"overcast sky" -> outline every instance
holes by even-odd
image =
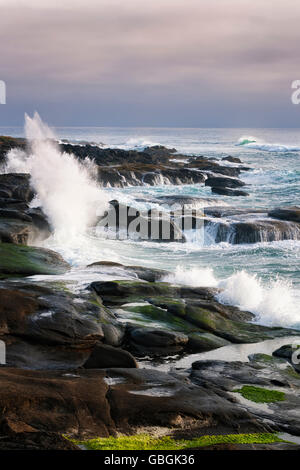
[[[0,80],[5,80],[7,87],[7,105],[0,105],[0,125],[22,125],[25,112],[39,111],[43,118],[52,125],[61,125],[224,127],[300,127],[300,107],[291,103],[291,81],[300,78],[300,0],[59,0],[0,0]]]

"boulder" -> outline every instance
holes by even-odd
[[[99,343],[97,343],[93,349],[89,357],[83,366],[84,368],[89,369],[114,368],[137,368],[138,366],[136,361],[134,357],[126,350]]]
[[[225,177],[218,177],[220,176],[212,177],[212,176],[207,178],[205,182],[205,186],[210,186],[214,188],[235,188],[245,186],[244,182],[238,179]]]
[[[188,338],[185,334],[158,328],[154,329],[150,328],[132,328],[129,333],[131,347],[139,354],[146,355],[148,354],[154,356],[168,355],[177,353],[183,350],[186,346],[188,342]]]
[[[78,348],[89,348],[95,345],[96,342],[104,338],[102,327],[93,316],[95,310],[98,310],[94,304],[85,303],[84,307],[86,314],[82,314],[78,303],[75,303],[71,296],[62,291],[54,291],[48,288],[32,284],[10,283],[9,287],[0,287],[0,334],[2,339],[6,340],[5,335],[17,337],[37,344],[48,345],[70,346]]]
[[[188,348],[195,352],[204,352],[216,349],[231,344],[230,342],[222,338],[210,333],[206,332],[193,332],[188,335],[189,342],[188,343]]]
[[[0,243],[0,273],[2,277],[17,276],[27,276],[39,274],[62,274],[66,272],[70,269],[70,265],[58,254],[54,251],[43,248],[28,246],[16,245],[8,243]]]

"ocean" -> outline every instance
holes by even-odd
[[[82,234],[68,240],[55,236],[43,242],[43,246],[54,249],[63,255],[73,266],[72,271],[60,277],[81,286],[104,276],[85,268],[87,264],[102,260],[116,261],[128,265],[139,265],[168,269],[171,273],[169,278],[172,282],[194,286],[211,286],[222,287],[221,301],[255,313],[257,322],[266,325],[288,326],[300,329],[300,241],[293,240],[234,245],[223,242],[204,245],[195,237],[189,235],[187,243],[161,243],[126,240],[118,241]],[[67,127],[54,129],[56,136],[74,143],[87,142],[125,149],[139,149],[158,144],[177,149],[182,154],[220,158],[230,155],[239,157],[245,166],[251,167],[250,171],[242,173],[240,178],[248,185],[250,196],[237,198],[212,195],[228,206],[257,209],[262,208],[270,209],[281,206],[300,205],[300,130],[292,129],[219,129],[131,128]],[[171,185],[128,187],[123,189],[107,188],[102,190],[108,199],[117,199],[138,208],[145,208],[145,200],[164,195],[178,195],[212,197],[210,188],[201,184],[175,186]],[[21,128],[1,127],[0,134],[20,137],[24,134]],[[84,187],[77,190],[84,191]]]

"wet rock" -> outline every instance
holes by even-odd
[[[221,222],[210,219],[205,221],[205,226],[207,230],[206,237],[211,237],[213,241],[217,243],[224,242],[235,244],[252,243],[269,242],[285,240],[300,240],[300,225],[297,223],[277,220],[265,218],[265,219],[252,219],[249,213],[249,220],[237,222],[234,220],[234,216]],[[223,214],[226,215],[226,209]]]
[[[144,299],[157,296],[158,295],[167,295],[172,297],[178,293],[178,288],[171,286],[166,283],[158,282],[154,283],[139,281],[129,281],[125,280],[123,281],[98,281],[91,283],[90,288],[103,300],[104,304],[123,304],[130,301],[135,301],[138,299]]]
[[[5,335],[13,336],[34,342],[39,344],[50,345],[71,346],[79,348],[89,348],[95,345],[97,341],[101,340],[104,336],[101,324],[92,319],[92,315],[96,307],[92,304],[85,303],[85,308],[90,310],[90,316],[80,314],[77,305],[68,294],[61,292],[57,292],[45,287],[15,283],[11,283],[11,288],[0,287],[0,334],[5,341]]]
[[[0,243],[0,273],[3,277],[13,275],[26,276],[38,274],[62,274],[68,271],[70,268],[69,264],[58,254],[51,250],[35,247],[21,246],[8,243]]]
[[[165,426],[171,429],[200,428],[204,431],[221,428],[229,432],[266,432],[271,428],[261,423],[250,413],[236,407],[227,393],[216,393],[213,388],[204,387],[193,384],[187,379],[176,374],[170,374],[148,369],[84,369],[73,371],[31,371],[9,368],[0,368],[0,423],[14,423],[9,426],[24,432],[30,426],[32,432],[70,434],[77,438],[104,437],[120,432],[133,433],[136,426]]]
[[[219,199],[209,198],[193,197],[181,195],[167,195],[163,196],[160,196],[155,199],[155,202],[166,204],[170,206],[177,206],[184,207],[188,209],[198,209],[205,208],[213,204],[217,205],[219,203]]]
[[[300,403],[299,384],[299,376],[287,362],[283,359],[262,354],[256,354],[249,357],[249,363],[237,362],[215,361],[197,361],[192,365],[193,369],[191,376],[192,382],[200,385],[204,385],[228,392],[239,389],[244,385],[252,385],[271,390],[275,389],[284,392],[284,400],[262,405],[246,399],[241,399],[238,393],[234,394],[236,404],[260,417],[260,420],[267,420],[274,429],[299,436],[300,430],[299,420],[295,417],[295,410],[298,409]]]
[[[42,240],[50,236],[51,228],[46,217],[41,208],[30,209],[28,205],[35,195],[30,185],[30,175],[26,174],[12,174],[0,174],[0,241],[8,243],[26,244],[31,243],[35,240]]]
[[[94,347],[90,356],[84,365],[84,368],[89,369],[112,368],[137,368],[138,366],[136,361],[134,357],[126,350],[99,343],[97,343],[95,347]]]
[[[0,190],[6,193],[8,197],[14,199],[28,203],[32,200],[34,196],[34,192],[30,185],[30,175],[21,173],[9,173],[7,174],[0,174]]]
[[[62,434],[68,433],[81,434],[89,433],[92,435],[107,436],[116,430],[111,416],[109,404],[106,397],[108,386],[104,381],[105,371],[95,371],[81,370],[80,373],[67,371],[30,371],[3,367],[0,371],[0,421],[7,420],[18,420],[19,427],[23,423],[31,426],[38,431],[51,432]]]
[[[250,196],[248,195],[250,194],[245,191],[239,190],[235,190],[227,188],[216,187],[212,187],[211,190],[213,193],[221,195],[232,196]]]
[[[223,177],[215,176],[217,177],[211,177],[207,178],[205,182],[205,186],[210,186],[214,188],[235,188],[245,186],[244,182],[238,179]]]
[[[227,157],[223,157],[222,160],[223,161],[228,161],[232,163],[236,163],[241,164],[242,162],[238,157],[228,156]]]
[[[268,215],[277,219],[278,219],[295,222],[300,223],[300,207],[298,206],[292,206],[294,207],[279,208],[269,211]]]
[[[87,266],[93,268],[98,268],[102,268],[106,270],[109,269],[114,270],[114,268],[124,270],[124,274],[128,273],[130,276],[134,275],[138,278],[145,281],[152,282],[158,281],[169,274],[169,272],[161,269],[149,268],[144,267],[140,266],[126,266],[119,263],[110,262],[104,261],[98,261],[100,262],[95,262]]]
[[[287,359],[294,369],[300,374],[300,343],[299,345],[295,343],[296,344],[285,345],[278,349],[273,352],[273,356],[282,358]],[[300,375],[299,378],[300,380]]]
[[[0,136],[0,164],[4,164],[5,162],[5,157],[8,151],[9,151],[14,148],[19,148],[23,150],[25,149],[26,145],[25,139],[17,138],[6,136]]]
[[[144,355],[166,355],[178,353],[184,349],[188,342],[188,337],[184,334],[172,331],[165,330],[158,328],[154,329],[148,328],[132,328],[129,333],[131,347],[138,353]]]
[[[195,332],[188,335],[189,340],[188,347],[194,352],[203,352],[212,350],[232,344],[228,341],[213,334],[206,332]]]
[[[96,230],[102,230],[106,231],[117,238],[132,238],[138,240],[148,240],[158,242],[185,242],[186,240],[184,235],[180,229],[168,214],[156,210],[152,210],[141,212],[136,209],[114,200],[110,201],[111,209],[100,219]]]
[[[191,160],[191,161],[188,166],[192,168],[197,168],[197,170],[211,172],[228,176],[237,177],[241,172],[241,168],[239,167],[227,166],[223,166],[216,162],[203,157],[198,157],[198,158]]]

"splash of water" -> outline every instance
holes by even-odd
[[[55,140],[55,136],[51,129],[42,121],[37,112],[32,118],[25,114],[25,130],[29,145],[29,154],[19,150],[12,150],[7,154],[7,172],[21,172],[30,173],[32,186],[36,192],[38,202],[42,207],[53,227],[56,238],[68,242],[86,232],[96,215],[97,211],[104,211],[108,202],[107,196],[98,186],[92,176],[93,170],[93,165],[91,161],[79,162],[73,154],[61,152]]]
[[[175,272],[168,275],[163,278],[163,281],[178,284],[187,285],[193,287],[203,286],[204,287],[217,287],[218,283],[211,268],[186,268],[182,266],[177,266]]]
[[[208,268],[195,268],[187,269],[178,265],[174,274],[167,275],[163,280],[168,282],[196,287],[217,287],[223,290],[218,296],[218,300],[222,303],[236,306],[243,310],[250,311],[256,315],[256,322],[264,325],[275,326],[294,327],[299,328],[300,322],[300,315],[298,306],[299,300],[292,286],[289,282],[280,279],[276,279],[267,283],[263,283],[261,279],[255,275],[251,275],[245,271],[239,271],[225,279],[219,281],[215,276],[212,269]]]

